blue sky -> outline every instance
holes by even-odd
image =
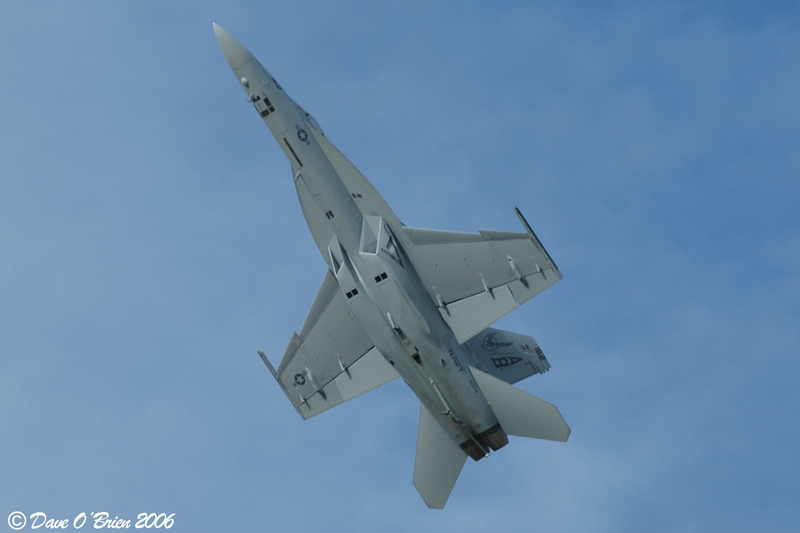
[[[98,510],[129,519],[142,512],[176,513],[175,531],[435,531],[508,530],[617,532],[796,531],[800,521],[800,393],[800,184],[800,14],[795,3],[725,2],[567,3],[507,2],[499,8],[476,2],[306,2],[6,2],[0,9],[0,430],[0,530],[13,510],[64,519]],[[301,420],[255,353],[260,347],[276,364],[309,308],[326,267],[304,223],[285,158],[237,86],[214,38],[211,22],[218,22],[247,46],[381,192],[407,225],[460,231],[521,230],[512,206],[520,206],[564,274],[564,280],[502,320],[498,327],[535,336],[553,367],[519,386],[557,405],[574,430],[567,444],[518,439],[484,462],[468,462],[444,512],[428,511],[412,484],[418,400],[398,381],[306,422]]]

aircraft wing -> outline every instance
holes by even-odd
[[[276,372],[264,355],[260,354],[301,416],[306,419],[390,381],[399,375],[374,346],[357,319],[352,314],[344,299],[336,279],[331,272],[327,271],[308,316],[299,334],[294,334]]]
[[[473,234],[421,229],[403,228],[412,245],[407,247],[406,252],[434,302],[438,304],[440,312],[453,331],[459,343],[463,343],[500,318],[562,278],[557,267],[518,210],[516,210],[528,233],[516,233],[485,231]]]

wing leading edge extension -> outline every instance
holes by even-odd
[[[335,277],[327,271],[308,316],[299,334],[294,334],[276,372],[263,353],[259,353],[301,416],[307,419],[390,381],[399,376],[374,346],[346,304]]]

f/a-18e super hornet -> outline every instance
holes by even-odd
[[[549,363],[533,338],[492,328],[491,324],[562,278],[559,270],[519,210],[515,209],[526,233],[484,231],[474,234],[409,228],[403,224],[367,179],[331,144],[313,117],[293,101],[260,63],[230,34],[214,23],[215,37],[245,94],[289,160],[301,206],[314,239],[328,267],[300,334],[294,333],[277,371],[262,352],[258,353],[304,420],[401,376],[421,402],[414,477],[414,484],[429,507],[443,508],[468,456],[477,461],[508,444],[508,434],[566,442],[571,431],[556,407],[511,385],[527,377],[549,370]]]

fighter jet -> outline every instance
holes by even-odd
[[[515,209],[525,233],[484,231],[474,234],[405,227],[368,180],[332,145],[315,119],[288,96],[279,83],[238,40],[214,23],[216,38],[246,97],[288,158],[302,211],[328,268],[300,333],[294,333],[277,370],[261,350],[259,355],[302,418],[305,420],[401,376],[421,402],[413,482],[429,508],[443,508],[468,456],[477,461],[506,445],[511,435],[566,442],[571,430],[555,406],[514,387],[513,383],[551,368],[543,352],[532,337],[491,328],[490,325],[562,278],[559,270],[519,210]]]

